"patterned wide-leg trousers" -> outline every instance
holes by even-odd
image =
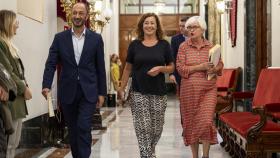
[[[136,92],[132,92],[131,95],[130,101],[133,120],[134,125],[136,134],[138,141],[140,153],[140,157],[143,158],[151,158],[153,154],[155,151],[155,147],[159,140],[160,139],[163,128],[164,120],[164,116],[167,105],[167,96],[149,95],[143,95],[140,93]]]

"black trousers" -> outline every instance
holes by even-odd
[[[95,110],[96,106],[96,102],[94,103],[88,101],[85,96],[80,84],[78,84],[77,88],[77,92],[74,100],[73,103],[69,104],[61,104],[62,108],[62,110],[66,124],[67,128],[68,126],[69,135],[71,150],[73,158],[89,158],[89,157],[91,153],[91,147],[92,141],[91,130],[93,119],[93,114]]]

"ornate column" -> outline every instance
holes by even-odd
[[[244,59],[245,57],[244,70],[244,90],[247,91],[251,91],[255,90],[257,78],[256,69],[256,5],[255,1],[245,1],[246,6],[246,10],[245,29],[245,52]],[[247,111],[251,110],[251,104],[249,101],[245,101],[246,108],[246,112]]]

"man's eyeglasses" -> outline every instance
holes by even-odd
[[[192,31],[193,29],[193,31],[201,27],[199,26],[189,26],[188,25],[187,30]]]

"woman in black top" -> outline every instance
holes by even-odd
[[[129,76],[131,73],[132,80],[131,107],[134,125],[139,146],[141,158],[155,158],[155,147],[161,135],[164,122],[164,115],[167,104],[166,87],[164,73],[170,73],[174,71],[174,64],[170,46],[168,42],[163,39],[163,33],[159,19],[157,15],[153,13],[147,13],[142,16],[138,23],[137,32],[138,38],[129,45],[127,58],[122,78],[121,87],[119,91],[120,97],[123,97],[124,91],[128,81]]]

